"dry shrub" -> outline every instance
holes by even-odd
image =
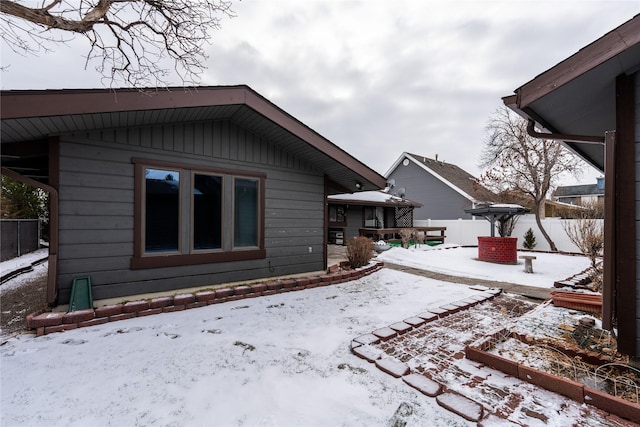
[[[371,239],[363,236],[357,236],[347,241],[347,259],[351,268],[358,268],[367,265],[373,256],[374,244]]]
[[[602,289],[602,265],[599,261],[603,255],[604,243],[604,231],[602,221],[596,218],[591,218],[586,214],[581,218],[570,221],[564,221],[563,226],[569,238],[579,249],[584,254],[591,260],[591,277],[594,290],[600,292]]]

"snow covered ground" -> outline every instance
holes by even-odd
[[[214,305],[201,308],[134,319],[38,337],[28,334],[4,338],[0,344],[1,422],[3,426],[128,426],[210,425],[227,426],[387,426],[408,406],[413,410],[404,420],[410,426],[453,426],[476,425],[438,406],[435,399],[427,397],[350,353],[349,344],[353,338],[435,307],[468,297],[478,292],[464,285],[442,282],[384,268],[368,277],[338,285]],[[483,274],[493,279],[518,283],[515,273],[507,275],[499,265],[487,265],[493,272],[477,269],[478,262],[461,253],[467,251],[460,249],[428,252],[437,259],[430,264],[460,274]],[[540,256],[533,275],[522,273],[525,285],[540,279],[540,285],[551,286],[553,281],[582,271],[587,264],[574,264],[580,257],[551,256],[548,261]],[[420,265],[417,252],[404,251],[406,261]],[[392,257],[388,262],[399,262],[393,249],[380,258]],[[520,271],[523,266],[509,266]],[[459,257],[454,262],[446,257]]]
[[[518,252],[518,256],[523,255],[532,255],[537,257],[533,262],[533,274],[524,272],[524,261],[519,259],[518,265],[504,265],[485,262],[477,260],[478,251],[477,247],[461,247],[449,244],[435,246],[421,245],[407,249],[397,248],[392,248],[378,255],[376,260],[457,276],[507,282],[516,284],[548,288],[553,287],[553,283],[583,271],[589,267],[590,263],[588,257],[545,253]]]

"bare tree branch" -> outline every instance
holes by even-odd
[[[541,219],[544,201],[561,174],[566,172],[575,173],[580,172],[580,161],[556,141],[536,139],[530,136],[526,129],[527,123],[504,106],[495,112],[491,117],[486,128],[488,133],[481,159],[480,166],[487,169],[480,178],[483,184],[497,192],[508,191],[525,195],[533,204],[538,227],[553,251],[558,250],[542,225]]]
[[[60,34],[81,34],[87,38],[89,46],[86,65],[95,62],[97,71],[113,84],[123,83],[139,87],[149,83],[164,82],[171,70],[163,64],[163,59],[173,60],[173,68],[183,82],[191,83],[198,80],[204,68],[205,52],[203,46],[211,41],[211,31],[219,29],[222,18],[234,16],[230,0],[54,0],[39,8],[26,6],[15,0],[1,0],[0,5],[0,38],[13,50],[21,54],[38,54],[68,40]]]

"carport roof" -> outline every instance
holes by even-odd
[[[385,178],[262,96],[246,85],[232,86],[215,86],[180,88],[155,88],[144,91],[133,89],[92,89],[5,91],[0,92],[0,104],[2,166],[45,183],[48,179],[46,142],[48,138],[75,132],[83,132],[126,127],[217,120],[230,120],[267,139],[281,149],[308,161],[326,174],[329,179],[349,189],[356,188],[356,183],[360,183],[367,189],[385,188]]]

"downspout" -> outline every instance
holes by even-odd
[[[617,315],[615,308],[615,278],[616,273],[615,260],[615,251],[616,243],[615,228],[612,221],[605,219],[604,228],[605,240],[603,280],[604,284],[602,292],[603,296],[602,321],[603,328],[609,330],[613,329],[613,320]],[[541,133],[534,130],[535,122],[529,118],[527,126],[527,133],[532,137],[537,138],[594,144],[605,145],[605,178],[607,174],[606,171],[614,169],[615,161],[615,132],[607,132],[604,137],[597,136],[571,135],[555,133]],[[613,202],[616,182],[614,178],[605,180],[605,217],[614,218],[614,211]],[[608,138],[608,143],[604,143]]]
[[[58,218],[59,196],[58,191],[53,187],[24,176],[12,170],[2,167],[1,174],[9,177],[15,180],[41,189],[49,193],[50,197],[49,203],[49,216],[50,238],[48,264],[47,295],[47,303],[51,305],[55,303],[57,296],[57,262],[58,240]]]
[[[527,128],[527,133],[534,138],[554,140],[560,140],[572,142],[589,143],[593,144],[604,145],[605,141],[604,136],[573,135],[569,134],[551,133],[543,133],[535,131],[535,121],[531,119],[528,119]]]

